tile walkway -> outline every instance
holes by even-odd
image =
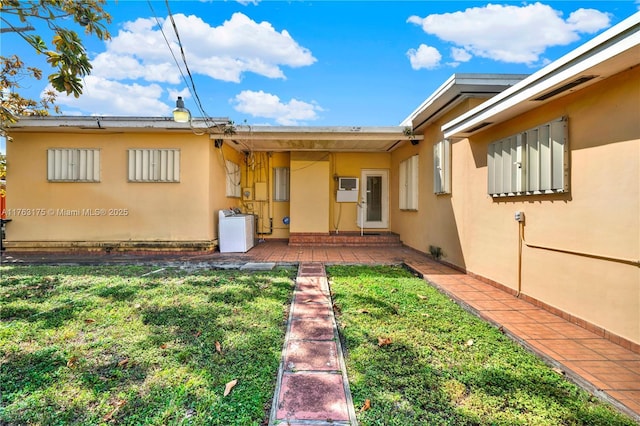
[[[320,263],[305,262],[300,264],[290,311],[282,358],[270,418],[269,425],[285,424],[290,425],[356,425],[357,421],[351,397],[328,285],[324,265]]]
[[[579,384],[600,398],[610,402],[621,411],[631,416],[640,424],[640,355],[525,301],[472,277],[434,261],[422,254],[407,247],[290,247],[284,242],[269,242],[259,244],[247,253],[216,253],[197,255],[156,254],[140,255],[111,253],[82,256],[75,254],[20,254],[4,253],[2,263],[130,263],[143,262],[160,264],[185,262],[207,264],[244,264],[248,262],[273,262],[283,264],[299,264],[305,262],[316,262],[327,264],[405,264],[468,310],[498,327],[507,335],[564,373],[568,379]],[[313,319],[325,316],[329,308],[323,303],[298,304],[300,297],[312,300],[320,295],[303,293],[308,283],[300,282],[294,303],[298,308],[291,320]],[[306,370],[306,362],[315,365],[313,361],[304,361],[301,356],[308,348],[304,339],[296,339],[299,345],[291,347],[291,362],[300,364]],[[332,353],[326,342],[315,346],[326,355]],[[304,381],[309,374],[293,380]],[[318,338],[328,337],[318,331]],[[286,372],[289,381],[293,372]],[[332,380],[341,380],[335,376]]]

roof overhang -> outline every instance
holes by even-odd
[[[190,123],[177,123],[166,117],[127,117],[47,116],[45,117],[24,117],[10,126],[10,133],[36,132],[41,133],[96,133],[105,134],[128,133],[192,133],[199,136],[206,135],[212,140],[222,140],[227,142],[230,147],[240,151],[266,151],[270,152],[287,151],[375,152],[389,152],[409,141],[416,143],[424,138],[420,135],[406,135],[403,127],[398,126],[380,127],[317,126],[313,127],[297,126],[234,126],[232,133],[228,118],[202,119],[195,119]]]
[[[468,98],[478,98],[483,99],[490,98],[523,80],[529,75],[523,74],[454,74],[402,122],[401,126],[413,128],[414,132],[438,119],[447,112]]]
[[[446,138],[468,137],[481,129],[485,129],[497,123],[507,120],[559,98],[598,82],[627,69],[637,66],[640,62],[640,13],[636,13],[621,23],[613,27],[554,62],[468,112],[445,124],[441,128]]]
[[[229,118],[212,118],[206,121],[201,119],[195,119],[190,123],[178,123],[167,117],[141,117],[95,116],[23,116],[15,123],[9,125],[9,132],[52,132],[83,133],[89,131],[98,131],[106,133],[145,132],[202,132],[212,129],[219,132],[223,132],[224,127],[229,124]]]
[[[346,126],[324,127],[284,126],[239,126],[234,134],[216,135],[211,135],[211,139],[221,139],[229,142],[231,146],[239,150],[276,152],[281,151],[320,151],[343,152],[389,152],[410,140],[418,142],[424,138],[420,135],[408,137],[400,126],[382,127],[350,127]]]

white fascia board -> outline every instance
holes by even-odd
[[[450,77],[437,89],[417,108],[406,118],[401,122],[401,126],[415,128],[421,126],[427,121],[431,120],[445,112],[463,100],[470,97],[492,97],[526,78],[529,75],[517,74],[498,74],[476,73],[457,73]],[[415,120],[423,120],[416,124]]]
[[[467,129],[488,121],[497,114],[535,97],[545,92],[557,84],[579,75],[585,71],[607,60],[640,44],[640,12],[639,12],[603,33],[515,85],[468,112],[445,124],[441,128],[445,138],[453,137]],[[618,41],[612,41],[629,30],[633,30],[630,34]]]
[[[18,122],[12,124],[8,127],[13,130],[23,130],[43,128],[64,130],[73,128],[105,130],[112,129],[125,129],[137,130],[146,129],[189,130],[192,128],[198,130],[205,129],[209,126],[202,119],[195,119],[190,123],[175,123],[172,118],[164,117],[140,117],[90,116],[26,116],[19,118]],[[210,123],[214,123],[218,125],[226,125],[229,120],[225,118],[214,118],[207,121]]]
[[[400,123],[400,126],[405,127],[413,127],[413,119],[417,117],[420,113],[434,103],[437,99],[441,97],[454,86],[456,80],[456,76],[454,73],[424,101],[407,117]]]

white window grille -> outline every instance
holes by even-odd
[[[568,142],[567,119],[561,118],[492,143],[488,146],[488,193],[494,197],[543,194],[567,192],[569,188]]]
[[[55,182],[100,182],[100,149],[48,149],[47,155],[48,159],[47,175],[48,181]]]
[[[273,169],[274,173],[274,186],[273,190],[274,196],[274,201],[289,201],[289,168],[283,167],[277,167]]]
[[[168,183],[180,182],[180,149],[128,149],[128,178],[129,182],[170,182]]]
[[[236,163],[226,159],[226,197],[241,197],[241,179],[240,166]]]
[[[402,210],[418,210],[418,161],[419,159],[418,154],[400,162],[399,179],[399,208]]]
[[[451,192],[450,185],[451,178],[450,141],[446,139],[439,142],[434,145],[434,194],[447,194]]]

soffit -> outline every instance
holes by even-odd
[[[233,134],[225,134],[223,130],[229,119],[219,118],[207,123],[200,119],[194,119],[192,123],[175,123],[169,117],[74,117],[51,116],[47,117],[24,117],[11,126],[10,133],[71,133],[94,134],[149,133],[158,133],[189,134],[223,140],[231,147],[239,151],[267,151],[271,152],[286,151],[378,152],[389,152],[412,139],[418,141],[424,137],[417,135],[410,138],[404,132],[404,128],[399,126],[380,127],[332,126],[237,126]]]

